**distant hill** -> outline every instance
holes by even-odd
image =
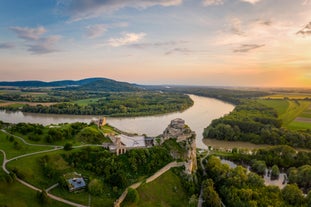
[[[104,78],[102,79],[93,81],[82,85],[77,87],[67,87],[66,90],[75,89],[73,90],[92,91],[104,91],[117,92],[134,91],[138,91],[143,90],[136,85],[137,84],[132,84],[125,82],[121,82],[110,79],[106,79]]]
[[[75,85],[81,85],[93,82],[98,80],[105,79],[103,78],[86,78],[88,79],[76,80],[78,81],[70,80],[65,80],[48,82],[32,80],[28,81],[10,81],[12,82],[6,81],[0,82],[0,86],[5,86],[24,87],[57,87]]]
[[[76,80],[78,81],[72,80],[65,80],[48,82],[40,81],[24,81],[0,82],[0,86],[24,87],[62,87],[64,91],[65,90],[90,90],[111,91],[115,92],[122,91],[137,91],[142,90],[138,85],[125,82],[121,82],[110,79],[104,78],[86,78],[88,79]]]

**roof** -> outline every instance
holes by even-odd
[[[79,178],[72,178],[68,180],[68,182],[70,185],[70,190],[76,190],[86,187],[86,184],[83,178],[81,177],[77,177]]]
[[[125,144],[126,147],[144,147],[146,146],[145,141],[145,137],[143,136],[129,136],[122,134],[116,136],[121,139],[120,141],[124,144]]]

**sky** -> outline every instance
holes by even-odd
[[[40,80],[47,81],[71,79],[76,80],[91,77],[103,77],[140,84],[171,84],[221,86],[287,87],[311,87],[311,0],[26,0],[0,0],[0,80],[5,81],[28,80]]]

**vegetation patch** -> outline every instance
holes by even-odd
[[[139,196],[139,200],[136,204],[132,204],[129,202],[125,202],[123,206],[140,206],[144,207],[161,206],[165,207],[174,206],[187,206],[189,202],[188,196],[182,184],[181,178],[177,175],[171,170],[170,170],[165,173],[155,180],[147,184],[140,186],[137,190]]]

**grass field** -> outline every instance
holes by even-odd
[[[282,93],[274,94],[267,96],[263,97],[265,98],[276,99],[282,99],[286,98],[291,99],[295,99],[302,100],[307,98],[311,99],[311,93],[300,93],[296,92],[298,93]]]
[[[65,189],[58,187],[50,191],[51,194],[58,196],[71,201],[86,205],[88,205],[89,201],[90,194],[86,191],[76,192],[70,192],[66,189]],[[111,195],[111,190],[107,188],[106,189],[104,185],[104,193],[100,196],[91,196],[91,206],[94,207],[109,207],[113,206],[113,204],[116,198],[112,198]]]
[[[0,206],[15,207],[42,207],[42,203],[41,205],[37,200],[36,195],[36,191],[30,189],[15,181],[14,183],[9,184],[1,182],[0,183]],[[51,199],[49,204],[43,206],[58,207],[65,207],[70,206],[53,200],[52,201]]]
[[[8,159],[21,155],[30,153],[44,150],[53,149],[52,147],[37,146],[33,146],[25,145],[23,142],[16,138],[13,139],[15,140],[11,142],[7,137],[7,135],[0,131],[0,149],[4,150],[6,152],[7,158]],[[14,141],[18,143],[17,146],[14,143]]]
[[[287,100],[283,99],[281,100],[257,100],[261,103],[273,108],[277,111],[279,117],[283,122],[283,126],[291,128],[293,128],[288,126],[298,117],[300,117],[301,114],[305,114],[305,111],[309,111],[309,108],[311,103],[310,101],[306,101],[300,100],[302,101],[291,100]],[[300,127],[306,126],[305,124]]]
[[[67,153],[66,151],[60,150],[61,151],[56,151],[42,154],[34,155],[30,157],[20,158],[22,159],[15,160],[7,164],[8,169],[10,169],[17,168],[20,173],[24,175],[24,180],[37,187],[46,189],[47,188],[53,185],[59,181],[56,179],[48,179],[44,176],[42,168],[40,165],[39,159],[45,155],[58,155],[61,153]],[[60,164],[62,163],[59,160],[57,164],[56,162],[55,165]],[[58,166],[64,168],[67,166]]]
[[[38,207],[42,206],[37,200],[36,195],[36,191],[31,190],[16,181],[10,184],[2,181],[0,181],[0,206],[15,207]],[[55,201],[51,200],[49,204],[44,206],[59,207],[67,207],[68,205]],[[0,159],[0,163],[4,162],[3,161],[3,156],[1,152]],[[0,172],[0,176],[4,173],[1,167]]]
[[[46,178],[40,165],[39,159],[45,155],[49,155],[49,159],[54,168],[65,172],[71,172],[76,171],[88,177],[94,177],[89,171],[87,175],[85,171],[78,171],[67,165],[67,163],[61,158],[60,154],[70,153],[62,150],[58,151],[36,155],[26,158],[22,158],[18,160],[10,162],[8,166],[9,169],[16,168],[25,176],[24,180],[37,187],[45,189],[53,185],[58,182],[58,179],[52,179]],[[58,187],[49,192],[55,195],[81,204],[87,205],[89,201],[89,193],[85,191],[77,193],[70,192],[66,189],[60,188],[62,187]],[[104,193],[100,196],[92,196],[91,199],[92,206],[99,206],[108,207],[113,206],[113,203],[116,198],[113,194],[111,189],[104,188]],[[80,149],[73,149],[73,151],[76,150],[78,151]]]
[[[181,178],[175,174],[170,170],[165,173],[155,180],[147,184],[144,184],[137,189],[140,199],[138,203],[134,205],[131,205],[126,203],[122,206],[131,207],[150,207],[159,206],[163,207],[180,206],[188,206],[188,201],[189,203],[188,197],[184,190],[181,182]]]

